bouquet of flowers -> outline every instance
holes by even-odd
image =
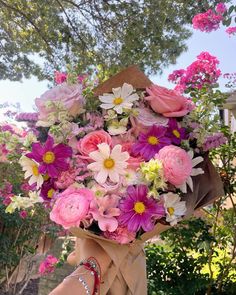
[[[203,205],[222,194],[222,189],[219,178],[207,157],[206,142],[209,137],[213,138],[212,148],[225,142],[221,135],[207,134],[200,144],[194,133],[201,122],[194,122],[192,114],[195,106],[191,100],[176,92],[154,84],[136,67],[132,66],[119,73],[94,89],[88,81],[87,77],[79,77],[75,84],[71,84],[67,75],[57,73],[57,85],[35,100],[38,111],[38,119],[37,126],[40,131],[39,140],[33,142],[30,149],[21,158],[20,163],[30,184],[49,210],[51,220],[80,237],[96,238],[109,253],[108,247],[117,247],[117,244],[128,244],[146,240],[164,229],[176,224],[185,216],[191,214],[195,208]],[[122,259],[118,254],[120,270],[123,259],[130,253],[130,248],[119,245],[118,250],[122,255]],[[130,275],[123,268],[122,275],[128,285]],[[141,246],[135,256],[142,255]]]

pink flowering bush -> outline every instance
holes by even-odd
[[[226,29],[226,32],[229,36],[234,35],[236,34],[236,26],[232,27],[230,27]]]
[[[57,264],[59,260],[55,257],[52,255],[48,255],[45,259],[45,260],[40,263],[39,270],[40,275],[44,275],[49,274],[54,272]]]
[[[196,29],[197,29],[203,32],[211,32],[211,31],[219,29],[221,21],[223,20],[223,18],[221,14],[216,14],[210,9],[204,13],[196,14],[192,20],[193,28]]]
[[[195,88],[200,89],[204,86],[210,86],[216,83],[221,74],[219,67],[218,69],[219,60],[214,56],[207,52],[203,52],[197,56],[197,60],[191,64],[185,69],[178,70],[169,75],[168,80],[178,85],[175,87],[183,91],[189,88]]]

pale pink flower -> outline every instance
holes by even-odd
[[[166,117],[182,117],[188,113],[189,113],[189,110],[188,99],[183,96],[178,94],[176,91],[167,89],[167,88],[156,85],[153,84],[153,85],[146,89],[146,90],[149,95],[150,96],[145,97],[145,98],[149,103],[152,109],[156,112]]]
[[[78,145],[77,147],[79,151],[82,155],[88,157],[89,159],[89,155],[90,153],[98,150],[98,144],[105,143],[109,145],[111,148],[112,144],[112,140],[111,137],[108,133],[103,130],[98,130],[89,133],[82,138],[78,143]]]
[[[117,208],[119,201],[119,197],[115,195],[107,195],[107,196],[100,198],[95,199],[91,202],[90,207],[90,212],[95,220],[97,220],[99,228],[103,231],[107,231],[112,232],[116,230],[118,226],[118,220],[115,218],[120,215],[120,210],[121,209]]]
[[[128,164],[127,169],[138,170],[136,169],[140,168],[140,163],[144,161],[143,157],[141,156],[136,156],[136,157],[132,155],[132,149],[133,143],[131,142],[126,142],[121,144],[122,146],[122,152],[128,152],[130,155],[129,159],[127,161]]]
[[[69,187],[59,195],[52,210],[50,214],[50,219],[58,224],[62,225],[66,229],[73,227],[79,227],[82,221],[87,218],[91,201],[94,199],[94,194],[91,190],[84,188]]]
[[[47,121],[48,119],[48,115],[53,112],[55,111],[53,107],[47,107],[47,103],[50,102],[61,102],[70,115],[74,117],[81,113],[83,110],[84,99],[82,95],[82,86],[78,84],[73,85],[69,85],[65,83],[63,83],[47,91],[42,95],[41,94],[40,98],[36,98],[35,103],[39,111],[39,120],[43,121]]]
[[[58,177],[58,178],[55,183],[57,188],[60,189],[65,189],[67,188],[74,183],[77,175],[77,170],[73,168],[69,168],[69,170],[65,171],[61,171],[61,172]]]
[[[186,151],[179,147],[171,145],[167,146],[166,146],[160,150],[156,156],[156,158],[160,160],[162,162],[163,166],[165,179],[172,184],[176,186],[180,185],[186,182],[186,181],[191,174],[192,170],[192,162],[191,158]]]
[[[136,234],[133,232],[128,231],[128,229],[126,227],[118,226],[116,230],[113,232],[107,232],[109,231],[104,232],[104,237],[106,237],[108,239],[117,241],[120,244],[127,244],[131,242],[135,239]]]
[[[52,255],[48,255],[45,259],[45,260],[40,263],[39,270],[40,275],[43,275],[48,274],[54,272],[54,271],[59,260],[55,257]]]

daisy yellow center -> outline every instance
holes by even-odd
[[[167,210],[170,215],[172,216],[173,215],[175,210],[174,209],[173,207],[169,207]]]
[[[43,155],[43,162],[47,164],[50,164],[54,162],[55,160],[55,154],[53,152],[49,151],[47,152]]]
[[[114,99],[113,102],[115,105],[119,105],[123,102],[123,98],[119,97],[118,97]]]
[[[39,173],[37,165],[33,165],[35,166],[32,166],[32,172],[34,176],[39,176]]]
[[[146,207],[145,206],[143,202],[136,202],[134,206],[134,211],[139,214],[143,214],[141,213],[145,212]]]
[[[149,136],[148,139],[148,143],[152,145],[157,145],[159,142],[158,138],[154,136]]]
[[[115,161],[111,158],[107,158],[109,159],[105,159],[104,162],[104,167],[107,169],[112,169],[114,167],[115,163]]]
[[[180,138],[180,134],[178,130],[173,130],[172,133],[173,133],[175,137]]]
[[[50,178],[48,174],[45,174],[43,177],[44,181],[46,181]]]
[[[48,192],[47,195],[48,198],[52,198],[53,194],[54,194],[55,190],[51,188]]]

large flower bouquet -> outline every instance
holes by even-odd
[[[205,171],[199,166],[208,150],[224,142],[223,134],[212,134],[205,132],[205,136],[199,140],[195,136],[201,122],[194,122],[194,103],[189,99],[176,92],[151,83],[137,68],[131,68],[132,76],[123,74],[121,79],[111,79],[94,89],[86,76],[79,76],[73,85],[66,74],[57,73],[56,80],[58,85],[44,93],[41,97],[36,99],[36,105],[38,109],[38,140],[34,139],[30,149],[25,151],[20,160],[25,176],[33,190],[44,203],[46,210],[50,209],[50,219],[66,229],[79,228],[109,240],[113,240],[121,244],[127,244],[140,237],[143,233],[152,231],[157,223],[174,225],[186,215],[186,195],[194,190],[193,179]]]

